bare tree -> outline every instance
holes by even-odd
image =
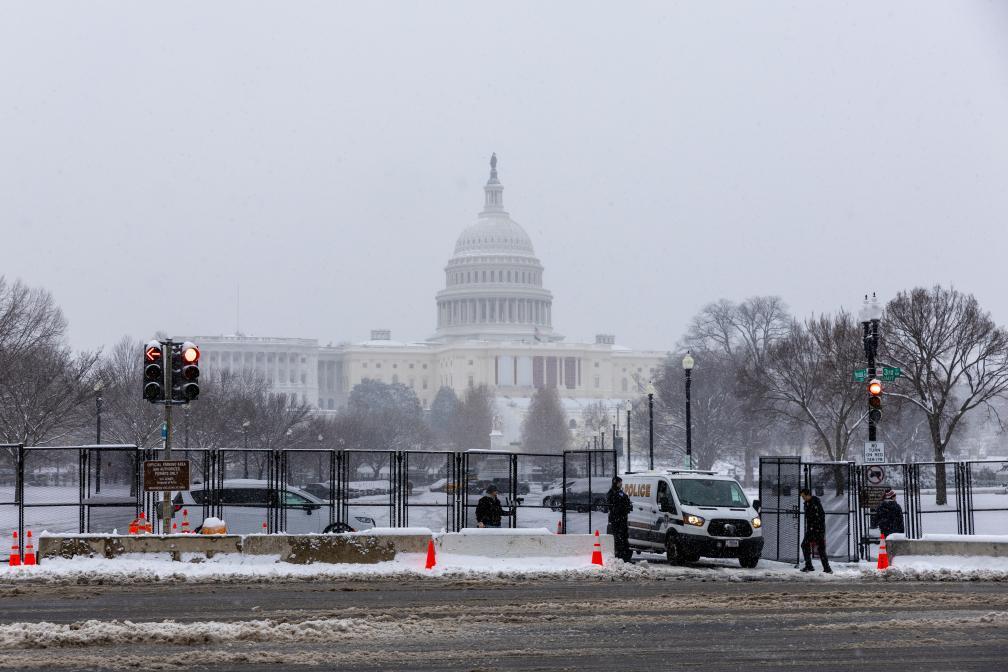
[[[717,357],[717,375],[724,385],[729,386],[740,403],[735,416],[725,419],[731,422],[733,432],[738,432],[743,466],[743,483],[748,486],[752,483],[755,458],[761,450],[766,450],[773,427],[774,417],[758,411],[763,405],[759,397],[760,388],[744,386],[743,370],[762,367],[769,348],[789,333],[789,319],[786,306],[779,296],[755,296],[738,303],[724,299],[707,305],[694,317],[681,345],[683,350],[710,353]],[[726,366],[734,370],[736,376],[721,376]]]
[[[839,462],[847,459],[849,446],[855,431],[866,417],[863,389],[850,383],[851,372],[861,360],[861,332],[849,314],[842,312],[833,317],[825,315],[802,322],[793,322],[788,335],[768,349],[763,363],[746,372],[748,387],[761,390],[759,396],[766,409],[812,431],[822,452],[829,460]],[[837,470],[837,493],[841,495],[843,484],[842,471]]]
[[[982,310],[974,296],[936,286],[929,289],[919,288],[900,293],[887,305],[883,320],[886,332],[882,348],[889,360],[903,370],[903,382],[910,390],[889,392],[912,402],[926,417],[936,465],[936,504],[945,504],[947,500],[945,469],[946,449],[966,415],[979,407],[994,409],[991,402],[1008,392],[1008,332],[995,324],[988,313]]]

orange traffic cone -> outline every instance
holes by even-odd
[[[139,517],[138,526],[138,533],[147,533],[149,534],[153,532],[153,528],[152,523],[148,520],[146,518],[145,512],[141,512]]]
[[[426,562],[425,567],[427,570],[434,568],[436,564],[435,547],[434,549],[433,539],[430,539],[428,545]]]
[[[37,564],[35,551],[34,548],[31,530],[27,530],[23,565],[32,566]]]
[[[597,529],[595,532],[595,538],[591,561],[592,565],[603,565],[603,562],[599,537],[599,532]]]
[[[173,522],[172,525],[172,534],[178,534],[178,528],[177,523]]]
[[[563,523],[562,519],[559,519],[557,525],[556,534],[563,534]]]
[[[18,535],[15,530],[13,533],[13,542],[9,559],[9,566],[20,566],[21,562],[19,545],[18,540]]]
[[[266,521],[265,520],[262,524],[262,528],[261,533],[264,534],[268,534],[268,526]]]
[[[889,560],[886,548],[884,535],[880,535],[880,543],[878,555],[877,570],[883,570],[889,568]]]
[[[135,535],[139,533],[139,517],[132,519],[128,531],[129,535]]]
[[[183,534],[187,534],[191,532],[190,525],[188,517],[188,510],[183,508],[183,515],[181,527],[181,531]]]

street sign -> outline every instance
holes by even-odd
[[[892,382],[901,376],[901,368],[897,367],[892,367],[882,366],[882,380],[886,382]]]
[[[860,508],[873,510],[877,508],[884,498],[884,494],[887,489],[885,486],[876,486],[870,485],[861,487],[859,493],[859,504]]]
[[[867,369],[857,369],[853,371],[853,382],[863,383],[868,381],[868,373]]]
[[[190,489],[190,466],[188,460],[149,460],[144,463],[144,478],[143,483],[145,491],[186,491]]]
[[[884,443],[879,441],[866,441],[864,445],[863,462],[869,464],[878,464],[885,463],[885,454]]]
[[[881,485],[885,479],[885,471],[883,467],[876,465],[873,465],[865,467],[865,477],[868,482],[873,485]]]

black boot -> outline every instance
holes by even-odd
[[[814,571],[814,568],[810,565],[806,565],[799,571],[805,572],[809,572]]]

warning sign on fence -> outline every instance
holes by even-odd
[[[887,488],[884,486],[862,486],[859,493],[859,508],[872,510],[876,509],[882,501]]]
[[[186,491],[190,489],[190,469],[188,460],[152,460],[144,462],[144,476],[143,483],[145,491]]]

